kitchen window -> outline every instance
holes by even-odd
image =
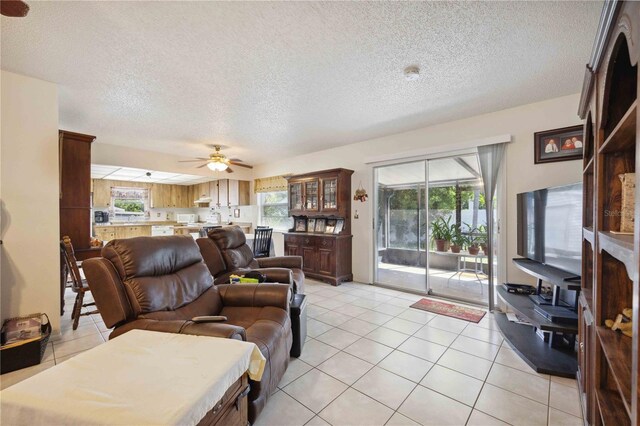
[[[293,225],[293,221],[288,215],[288,202],[287,191],[275,191],[271,192],[263,192],[258,194],[259,215],[260,215],[259,221],[261,225],[271,227],[275,230],[284,231],[288,231]]]
[[[131,221],[149,219],[149,190],[142,188],[116,187],[111,187],[111,213],[116,221]]]

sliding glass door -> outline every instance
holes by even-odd
[[[487,304],[488,297],[487,257],[482,249],[486,240],[486,215],[483,189],[477,154],[469,154],[376,167],[374,171],[376,186],[376,212],[375,219],[376,241],[375,283],[396,288],[481,304]]]
[[[425,192],[426,161],[419,161],[376,168],[376,239],[377,245],[376,282],[381,284],[419,292],[426,292],[426,263],[425,244],[426,227]]]

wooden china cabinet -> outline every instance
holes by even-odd
[[[332,169],[288,177],[289,215],[294,218],[294,228],[284,234],[285,254],[302,256],[305,275],[336,285],[353,279],[352,270],[352,237],[350,227],[351,189],[351,180],[352,170],[342,169]]]
[[[640,375],[640,288],[639,277],[640,255],[640,183],[636,170],[640,163],[640,142],[638,130],[638,62],[640,58],[640,2],[607,1],[604,6],[595,44],[586,72],[579,110],[580,117],[584,119],[583,222],[583,259],[582,288],[579,304],[579,329],[578,379],[585,424],[598,425],[636,425],[640,423]],[[632,308],[631,337],[610,329],[605,323],[607,319],[614,320],[625,308]],[[630,227],[631,233],[620,233],[622,220],[635,220],[635,228]],[[635,184],[635,190],[623,192],[622,178]],[[635,208],[622,205],[635,191]]]

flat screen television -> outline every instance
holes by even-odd
[[[517,250],[517,255],[581,276],[582,226],[582,183],[568,185],[542,189],[523,193],[517,195],[517,213],[518,217]]]

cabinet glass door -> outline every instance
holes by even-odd
[[[337,209],[337,178],[331,179],[322,179],[322,196],[323,194],[322,203],[322,210],[333,210]]]
[[[318,180],[314,180],[305,183],[305,210],[318,210]]]
[[[289,183],[289,210],[302,210],[303,205],[302,202],[302,183]]]

